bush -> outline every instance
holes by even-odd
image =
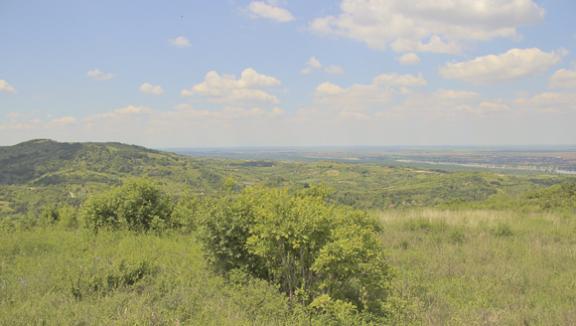
[[[267,280],[274,284],[292,300],[307,304],[314,302],[317,307],[319,298],[328,298],[338,307],[355,306],[345,311],[359,311],[380,314],[388,293],[390,274],[377,234],[379,230],[377,223],[364,213],[327,204],[325,200],[325,192],[307,190],[294,194],[282,189],[249,188],[237,196],[228,196],[215,204],[209,217],[202,224],[201,234],[210,259],[219,270],[224,272],[241,269],[253,276]]]
[[[178,229],[182,232],[188,234],[196,230],[198,221],[205,213],[206,208],[205,205],[205,201],[197,199],[196,197],[190,196],[186,196],[186,199],[179,199],[172,212],[171,217],[171,224],[173,228]]]
[[[64,228],[74,229],[78,227],[79,223],[77,217],[77,210],[76,208],[66,204],[60,205],[51,204],[47,204],[40,210],[37,224],[44,227],[58,225]]]
[[[149,181],[143,180],[131,180],[120,187],[91,198],[86,202],[83,208],[83,214],[86,226],[96,231],[101,228],[120,229],[126,229],[137,232],[156,231],[161,231],[171,226],[171,216],[173,208],[173,204],[170,198]]]
[[[528,199],[539,206],[540,208],[548,210],[555,209],[576,209],[576,182],[568,182],[561,184],[551,186],[543,190],[529,194]]]

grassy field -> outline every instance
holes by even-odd
[[[384,226],[383,242],[392,265],[396,268],[397,274],[395,285],[400,297],[404,298],[417,323],[431,325],[576,325],[576,224],[576,216],[572,215],[549,213],[520,213],[513,211],[470,210],[454,211],[430,209],[391,211],[379,213]]]
[[[124,232],[101,232],[97,236],[84,230],[64,230],[58,227],[12,232],[3,232],[0,237],[0,325],[131,325],[138,324],[161,325],[260,325],[324,324],[319,319],[310,320],[304,311],[290,309],[287,299],[276,290],[262,281],[238,284],[216,275],[206,266],[200,246],[193,235],[167,234],[163,236],[141,235]],[[414,209],[377,212],[383,226],[382,240],[389,262],[395,271],[393,303],[399,313],[393,320],[396,324],[451,325],[571,325],[576,323],[576,222],[575,216],[556,213],[519,213],[514,211]]]
[[[304,315],[288,310],[287,299],[263,281],[253,281],[249,284],[233,284],[213,274],[205,264],[200,247],[191,236],[170,235],[162,237],[116,232],[94,235],[81,231],[71,231],[39,228],[31,231],[3,233],[0,237],[0,325],[221,325],[245,325],[300,324],[305,322]]]

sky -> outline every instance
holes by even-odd
[[[48,138],[60,141],[115,141],[152,147],[317,146],[456,145],[575,145],[576,137],[576,0],[302,0],[126,1],[46,0],[40,1],[0,0],[0,145],[9,145],[36,138]]]

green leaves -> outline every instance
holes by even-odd
[[[350,306],[354,309],[344,309],[349,312],[359,310],[380,314],[380,308],[387,297],[390,275],[377,235],[379,225],[365,213],[328,204],[325,200],[325,192],[315,187],[294,194],[285,189],[273,189],[253,187],[235,196],[229,196],[217,202],[211,216],[204,221],[201,232],[207,250],[214,265],[224,272],[239,269],[266,280],[277,286],[293,300],[308,304],[327,297],[335,300],[335,306],[343,308]]]
[[[120,187],[91,198],[86,202],[83,208],[83,214],[87,227],[96,231],[101,228],[121,229],[121,228],[139,232],[144,232],[152,230],[159,232],[170,226],[173,204],[169,197],[150,182],[145,180],[132,180]]]

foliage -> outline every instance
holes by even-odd
[[[86,226],[96,231],[101,228],[120,229],[126,229],[139,232],[154,231],[161,231],[171,226],[171,216],[173,208],[173,204],[170,198],[150,181],[144,180],[132,180],[127,182],[122,186],[91,198],[86,202],[83,208],[83,213]]]
[[[539,207],[543,209],[566,208],[576,210],[576,182],[568,182],[551,186],[543,190],[534,192],[528,195],[529,200],[536,203]]]
[[[294,194],[285,189],[271,189],[255,187],[247,189],[239,195],[225,198],[216,204],[208,218],[203,223],[202,236],[213,263],[222,271],[241,269],[256,277],[268,280],[279,287],[292,300],[307,304],[324,295],[353,305],[358,310],[381,314],[381,308],[386,299],[390,277],[387,264],[379,244],[377,224],[364,213],[327,204],[321,191],[305,191]]]

